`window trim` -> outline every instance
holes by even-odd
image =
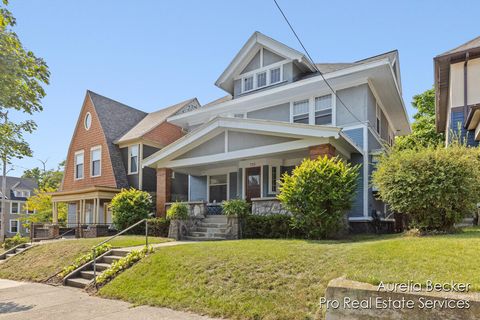
[[[74,154],[74,180],[80,180],[84,179],[85,174],[85,153],[83,149],[82,150],[76,151]],[[78,165],[77,160],[77,156],[79,155],[81,154],[83,158],[82,161],[83,168],[81,177],[77,177],[77,167]]]
[[[10,219],[9,222],[9,232],[12,233],[16,233],[20,232],[19,223],[19,219]],[[17,231],[12,231],[12,222],[16,222],[16,225]]]
[[[10,204],[10,214],[21,214],[21,202],[16,201],[12,201]],[[13,212],[13,204],[17,204],[17,210],[18,210],[17,212]]]
[[[286,63],[292,62],[287,60],[283,60],[276,63],[250,71],[239,76],[236,80],[241,80],[241,94],[246,93],[278,84],[284,82],[283,76],[284,76],[283,68]],[[271,70],[275,69],[280,69],[280,81],[273,83],[271,83]],[[266,72],[266,85],[259,87],[258,84],[258,74]],[[253,84],[252,89],[245,90],[245,79],[253,76]]]
[[[92,120],[92,116],[90,112],[88,112],[85,114],[84,121],[84,127],[86,131],[87,129],[87,131],[91,128]],[[90,119],[90,123],[88,127],[87,126],[87,118],[88,118]]]
[[[139,173],[140,161],[140,145],[138,144],[135,144],[128,146],[128,174],[130,175]],[[132,156],[131,155],[131,151],[132,147],[137,147],[137,168],[135,169],[137,169],[134,173],[131,169],[131,160]]]
[[[280,170],[280,166],[269,165],[268,172],[268,193],[271,194],[279,194],[279,190]],[[276,184],[276,191],[273,191],[273,180],[272,182],[273,174],[273,169],[275,169],[276,175],[276,181],[275,186]]]
[[[102,174],[102,146],[100,145],[96,146],[95,146],[90,149],[90,177],[94,178],[95,177],[100,177]],[[93,156],[93,152],[98,150],[100,151],[99,166],[99,174],[97,175],[93,175],[93,161],[94,163]]]
[[[207,203],[212,204],[214,203],[212,202],[210,202],[210,187],[213,186],[218,186],[227,184],[226,185],[226,200],[230,200],[230,172],[226,172],[228,173],[219,173],[211,174],[207,175]],[[210,177],[213,176],[217,176],[219,175],[226,175],[226,183],[216,184],[210,184]],[[222,203],[220,202],[216,202],[216,204]]]
[[[376,130],[379,135],[381,134],[381,109],[377,101],[376,104],[376,125],[375,123]]]

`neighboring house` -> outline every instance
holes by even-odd
[[[352,226],[360,231],[368,228],[374,211],[382,219],[390,219],[385,204],[375,198],[375,191],[371,189],[370,176],[374,169],[375,155],[382,151],[385,143],[393,143],[395,136],[410,133],[410,126],[402,95],[398,51],[393,51],[351,63],[320,63],[316,64],[335,91],[335,96],[313,64],[305,55],[256,31],[248,40],[218,79],[215,84],[226,92],[226,96],[189,112],[173,115],[166,120],[190,133],[144,159],[144,167],[157,169],[157,213],[164,214],[166,205],[179,195],[173,195],[173,190],[179,191],[191,202],[208,203],[207,212],[218,212],[218,204],[224,200],[242,198],[252,202],[252,212],[258,214],[267,214],[281,212],[281,207],[275,197],[279,190],[279,178],[285,172],[289,172],[305,158],[316,158],[323,155],[338,156],[355,164],[361,164],[360,180],[354,205],[348,216]],[[175,185],[178,179],[187,180],[182,189]]]
[[[179,127],[166,122],[166,118],[176,113],[195,108],[199,106],[197,99],[191,99],[165,109],[151,113],[146,113],[97,94],[91,91],[87,91],[68,151],[64,176],[60,190],[52,195],[55,222],[57,218],[57,203],[63,202],[68,204],[67,226],[72,227],[80,224],[85,226],[110,225],[113,220],[108,205],[112,198],[123,188],[134,188],[147,191],[153,194],[156,192],[156,183],[155,170],[143,167],[143,159],[149,156],[182,136],[184,131]]]
[[[435,75],[436,105],[436,126],[437,132],[446,132],[446,144],[456,137],[469,146],[478,146],[480,139],[480,37],[478,37],[456,48],[434,57]]]
[[[29,211],[25,204],[28,197],[34,195],[34,191],[37,187],[37,185],[33,180],[22,178],[6,176],[6,191],[7,189],[6,198],[6,233],[7,237],[11,237],[18,233],[19,233],[23,236],[28,236],[29,234],[28,228],[25,228],[20,218],[22,217],[26,217],[34,211]],[[3,177],[0,177],[0,186],[2,185]],[[2,194],[0,188],[0,199]],[[0,214],[1,212],[1,205],[0,207]]]

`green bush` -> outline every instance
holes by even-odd
[[[111,206],[113,214],[112,219],[117,230],[122,230],[130,226],[143,219],[148,217],[149,213],[153,211],[152,199],[149,193],[132,188],[130,189],[122,189],[121,192],[115,195],[111,202]]]
[[[81,266],[87,263],[88,262],[93,260],[93,247],[88,253],[81,256],[76,259],[74,263],[64,268],[60,274],[62,278],[66,276]],[[95,250],[95,257],[98,257],[111,249],[111,245],[107,243],[104,244],[100,246],[98,246]]]
[[[153,253],[153,247],[145,247],[141,250],[133,250],[124,257],[116,261],[114,261],[108,269],[104,271],[97,277],[96,282],[97,285],[102,285],[115,277],[116,275],[132,266],[134,264],[143,258],[149,253]]]
[[[189,217],[188,206],[184,203],[180,202],[176,202],[171,205],[171,207],[166,211],[166,216],[168,220],[187,220]]]
[[[153,219],[148,219],[148,228],[149,232],[148,232],[150,236],[161,237],[168,237],[168,232],[170,223],[168,219],[162,218],[151,218]]]
[[[231,199],[233,200],[224,201],[222,204],[222,210],[223,214],[227,216],[231,216],[244,217],[250,214],[250,204],[244,200],[242,199]]]
[[[6,238],[2,246],[6,250],[8,250],[16,246],[21,244],[28,243],[29,239],[25,237],[21,237],[21,236],[18,232],[16,235],[10,238]]]
[[[373,176],[373,182],[379,191],[380,198],[388,204],[395,211],[406,214],[409,219],[411,228],[417,228],[424,231],[452,231],[455,223],[460,221],[468,214],[475,212],[476,206],[480,199],[480,171],[479,150],[475,148],[468,148],[457,143],[455,143],[447,148],[441,147],[431,147],[414,150],[395,150],[381,157]]]
[[[351,208],[355,195],[359,175],[358,171],[359,167],[346,163],[337,157],[331,158],[325,157],[314,160],[305,159],[290,175],[285,172],[280,183],[280,193],[278,197],[283,204],[293,215],[292,223],[296,228],[304,231],[307,238],[316,239],[337,236],[339,232],[346,228],[346,211]]]
[[[292,217],[284,214],[275,214],[266,216],[254,215],[250,215],[246,216],[243,225],[242,234],[244,238],[303,238],[304,236],[301,230],[294,228],[292,224]]]

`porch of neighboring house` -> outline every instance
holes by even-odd
[[[105,236],[111,234],[113,230],[112,217],[112,213],[109,204],[113,198],[120,190],[116,188],[95,186],[89,188],[78,190],[56,192],[52,194],[53,211],[53,226],[58,226],[58,231],[52,231],[53,234],[61,235],[67,232],[69,236],[75,235],[77,237],[87,238]],[[61,203],[67,203],[67,219],[64,225],[59,225],[58,218],[58,205]]]

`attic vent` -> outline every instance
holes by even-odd
[[[200,106],[198,103],[194,102],[191,103],[185,106],[176,112],[175,115],[183,114],[197,109],[201,107]]]

